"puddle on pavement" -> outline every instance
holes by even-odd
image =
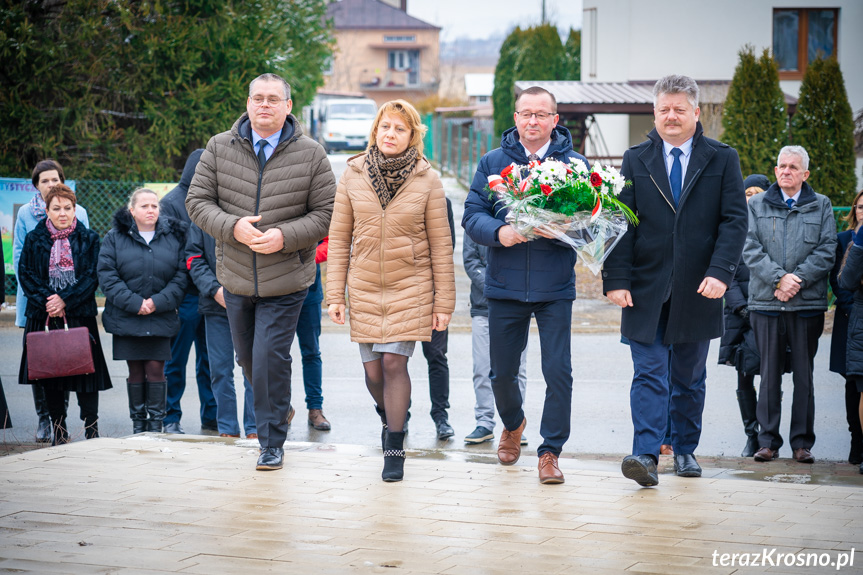
[[[763,481],[777,483],[802,484],[837,485],[859,487],[863,486],[863,476],[845,475],[830,473],[820,473],[816,472],[796,474],[790,473],[778,473],[767,470],[763,471],[741,470],[728,470],[719,477],[747,480]]]

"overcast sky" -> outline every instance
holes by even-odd
[[[463,36],[481,39],[496,34],[505,34],[516,25],[527,27],[541,23],[542,0],[408,0],[407,7],[408,14],[442,28],[440,37],[442,41],[451,41]],[[582,18],[582,0],[546,0],[546,14],[548,21],[566,34],[569,28],[581,28]]]

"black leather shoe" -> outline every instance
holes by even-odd
[[[262,448],[257,464],[256,470],[277,470],[283,468],[283,448],[267,447],[269,448]]]
[[[697,462],[695,456],[692,454],[676,454],[674,457],[674,470],[676,475],[682,477],[701,477],[702,473],[702,469]]]
[[[642,486],[653,486],[658,485],[658,479],[656,463],[649,455],[629,455],[623,459],[621,467],[622,474],[627,478],[635,481]]]
[[[442,420],[436,423],[437,438],[440,440],[445,440],[451,438],[454,434],[454,430],[450,425],[447,420]]]

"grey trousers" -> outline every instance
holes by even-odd
[[[489,337],[488,316],[472,316],[472,323],[473,384],[476,398],[475,415],[477,425],[493,431],[495,426],[495,402],[489,376],[490,372]],[[523,401],[525,400],[527,380],[526,373],[527,345],[521,355],[518,377],[519,387]]]
[[[306,289],[288,295],[272,297],[249,297],[232,294],[225,290],[226,309],[237,360],[245,376],[252,383],[256,426],[261,448],[281,448],[285,442],[288,429],[288,418],[291,406],[291,368],[292,360],[290,352],[302,306],[308,290]]]
[[[760,430],[758,438],[760,447],[767,447],[776,451],[784,444],[780,432],[781,402],[781,387],[786,355],[786,346],[790,346],[793,381],[793,390],[789,442],[792,449],[804,448],[811,449],[815,442],[814,423],[814,388],[813,384],[814,360],[824,325],[824,313],[811,317],[801,317],[795,312],[782,312],[775,317],[753,312],[749,316],[761,358],[760,374],[761,379],[756,412]]]

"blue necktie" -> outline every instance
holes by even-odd
[[[790,198],[786,200],[786,204],[788,205],[789,209],[792,209],[794,205],[795,202],[794,199]]]
[[[677,148],[673,148],[670,153],[674,156],[670,174],[670,182],[675,205],[677,205],[679,201],[682,187],[682,165],[680,159],[680,155],[683,153],[681,149]]]
[[[268,143],[266,140],[259,140],[259,150],[257,156],[262,170],[267,160],[265,153],[265,148]]]

